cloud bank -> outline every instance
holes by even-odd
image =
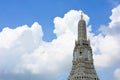
[[[57,16],[54,20],[55,29],[53,31],[54,34],[56,34],[57,38],[52,40],[51,42],[46,42],[41,39],[44,35],[44,33],[40,24],[36,22],[30,27],[27,25],[20,26],[15,29],[11,29],[7,27],[3,29],[0,33],[0,80],[12,80],[16,78],[16,80],[34,80],[62,80],[66,80],[66,76],[67,76],[71,68],[72,60],[72,54],[74,46],[75,41],[77,36],[77,25],[80,18],[80,15],[81,11],[73,10],[71,10],[65,14],[63,18]],[[114,66],[120,63],[120,55],[119,57],[120,51],[119,47],[120,43],[120,15],[117,13],[120,13],[120,5],[118,6],[112,10],[112,15],[110,16],[111,22],[106,26],[104,25],[100,26],[100,32],[97,36],[96,34],[92,32],[92,26],[88,25],[87,29],[88,39],[90,39],[93,51],[95,64],[96,68],[101,69],[103,69],[107,67]],[[116,69],[113,76],[119,80],[120,78],[116,75],[119,73],[119,69]],[[88,23],[90,18],[85,14],[83,14],[86,21]]]

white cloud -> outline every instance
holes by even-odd
[[[101,33],[98,35],[93,37],[91,41],[93,40],[94,41],[95,39],[95,42],[91,42],[94,44],[93,47],[95,49],[94,52],[99,54],[100,55],[95,55],[95,60],[96,58],[95,62],[96,66],[101,67],[107,67],[111,66],[115,64],[119,64],[120,56],[119,58],[120,51],[119,47],[120,43],[120,38],[119,40],[120,34],[120,15],[118,15],[120,8],[120,4],[119,6],[113,9],[112,11],[112,15],[110,17],[111,21],[108,26],[102,26],[100,27]]]
[[[70,70],[72,62],[72,54],[74,46],[74,43],[77,36],[77,25],[79,18],[80,20],[80,15],[81,11],[72,10],[65,14],[63,18],[57,17],[54,20],[55,27],[54,32],[57,36],[57,38],[50,42],[46,42],[42,40],[43,32],[40,25],[36,22],[30,27],[26,25],[21,26],[16,28],[17,29],[4,28],[2,32],[0,32],[0,65],[1,63],[0,69],[0,73],[26,73],[28,72],[34,74],[39,74],[43,76],[53,75],[52,76],[48,78],[50,79],[51,77],[60,75],[64,73],[66,73]],[[91,26],[87,27],[88,32],[87,30],[88,37],[91,41],[92,46],[94,55],[95,66],[98,68],[102,67],[102,68],[111,66],[114,64],[118,64],[120,59],[119,55],[120,51],[119,49],[120,41],[119,37],[120,37],[120,27],[119,25],[120,21],[120,16],[116,14],[119,12],[115,10],[120,10],[119,6],[112,10],[112,16],[110,17],[111,21],[107,27],[103,26],[102,25],[100,29],[101,31],[102,32],[97,35],[93,34]],[[84,14],[84,18],[88,24],[89,21],[89,17],[88,16]],[[44,79],[44,80],[48,80],[49,79]]]
[[[20,59],[21,61],[21,58],[23,55],[32,53],[34,50],[35,49],[39,46],[42,41],[42,38],[43,34],[41,28],[41,27],[36,21],[31,27],[30,29],[27,25],[25,25],[21,26],[16,28],[17,29],[4,28],[2,32],[0,34],[0,45],[1,43],[0,48],[0,64],[1,64],[0,68],[0,72],[7,72],[11,71],[9,72],[13,71],[13,70],[16,66],[17,64],[18,66]]]
[[[68,32],[72,32],[76,37],[77,35],[76,36],[77,30],[77,28],[78,22],[80,18],[81,11],[72,10],[70,11],[64,15],[64,18],[56,17],[54,20],[55,28],[54,32],[59,38],[59,35],[63,35],[67,33]],[[87,24],[88,24],[89,18],[86,14],[84,14],[84,18]]]
[[[42,41],[44,42],[36,49],[31,54],[27,54],[23,56],[22,57],[21,63],[18,65],[17,65],[16,69],[17,71],[15,72],[22,72],[20,71],[24,72],[24,69],[30,71],[35,74],[43,74],[47,72],[47,73],[54,74],[60,73],[62,70],[62,73],[67,71],[71,66],[68,65],[71,65],[72,58],[72,54],[74,45],[75,39],[77,32],[77,23],[80,17],[80,15],[81,11],[79,11],[71,10],[71,11],[66,14],[65,14],[64,18],[56,17],[54,21],[55,27],[54,33],[57,35],[57,39],[55,39],[51,42],[46,42]],[[87,15],[85,15],[85,18],[88,23],[88,19],[89,19]]]
[[[3,65],[1,66],[0,67],[0,72],[5,73],[24,73],[29,72],[33,74],[41,74],[41,75],[45,74],[44,76],[46,76],[46,74],[52,75],[60,75],[67,72],[66,71],[71,68],[72,60],[72,55],[75,39],[77,36],[77,25],[79,18],[80,20],[80,15],[81,11],[79,11],[71,10],[71,11],[66,14],[65,14],[64,18],[56,17],[54,20],[55,27],[54,32],[57,36],[57,38],[50,42],[44,42],[42,39],[43,34],[42,31],[41,26],[36,22],[30,27],[26,26],[28,25],[21,26],[15,29],[4,28],[2,32],[0,34],[1,41],[0,41],[2,45],[0,47],[0,63]],[[85,19],[87,22],[88,24],[89,18],[88,16],[84,14]],[[6,41],[3,41],[4,40]],[[9,64],[10,63],[12,64]]]
[[[119,17],[120,11],[120,5],[117,6],[117,7],[112,10],[112,15],[110,17],[111,21],[109,27],[112,27],[117,26],[117,25],[120,21],[120,15]]]

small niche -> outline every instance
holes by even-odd
[[[82,55],[82,52],[80,52],[80,55]]]

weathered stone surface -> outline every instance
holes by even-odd
[[[99,79],[96,73],[93,62],[93,57],[92,50],[90,45],[90,41],[88,39],[87,41],[86,28],[86,23],[84,19],[83,20],[83,16],[81,13],[81,19],[78,23],[78,39],[79,40],[75,41],[75,45],[73,53],[73,59],[72,64],[73,62],[72,69],[68,78],[68,80],[99,80]]]

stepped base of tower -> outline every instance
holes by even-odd
[[[89,61],[87,61],[83,59],[78,59],[77,61],[73,61],[73,64],[72,69],[68,78],[68,80],[99,80],[96,73],[93,63],[93,60]]]

